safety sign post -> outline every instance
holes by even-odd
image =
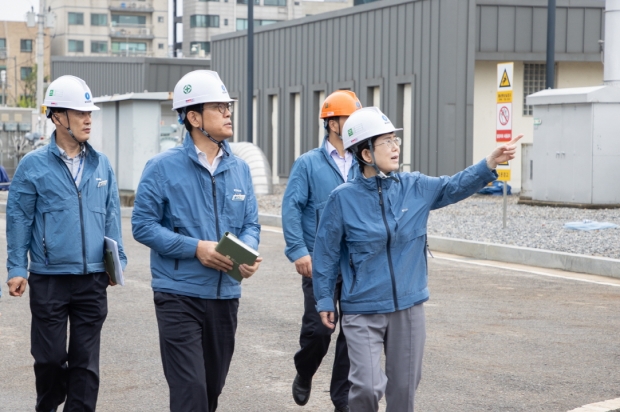
[[[496,144],[502,144],[512,140],[512,112],[513,90],[513,76],[514,62],[502,63],[497,65],[497,88],[496,111]],[[503,228],[506,228],[507,190],[507,183],[511,178],[511,171],[509,161],[497,166],[498,180],[503,181]]]

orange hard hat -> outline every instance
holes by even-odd
[[[347,90],[338,90],[329,95],[324,101],[321,109],[320,118],[323,119],[341,116],[348,116],[362,107],[361,103],[354,92]]]

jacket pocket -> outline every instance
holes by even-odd
[[[351,269],[352,273],[352,280],[351,285],[349,291],[349,295],[352,295],[355,285],[356,285],[357,275],[353,261],[353,255],[349,253],[349,265]]]
[[[82,229],[80,225],[79,212],[74,209],[65,208],[59,209],[49,210],[43,213],[43,236],[45,261],[46,265],[83,264],[82,241]]]

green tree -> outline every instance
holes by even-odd
[[[36,108],[36,99],[37,77],[37,65],[35,64],[30,74],[23,81],[23,94],[19,97],[18,107],[29,108]]]

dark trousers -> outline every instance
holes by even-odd
[[[164,373],[169,387],[171,412],[214,412],[217,408],[219,396],[224,386],[234,350],[239,299],[211,300],[160,292],[154,292],[154,300],[159,331],[160,349]]]
[[[31,332],[31,353],[35,360],[34,367],[37,394],[36,411],[49,411],[65,402],[64,411],[95,411],[99,387],[100,338],[102,326],[108,313],[106,289],[109,281],[106,273],[98,273],[86,275],[40,275],[31,273],[28,280],[30,288],[30,306],[32,315]],[[67,351],[67,322],[69,322],[69,342]]]
[[[294,356],[294,360],[297,371],[302,378],[311,379],[318,369],[323,358],[326,354],[331,340],[331,336],[335,329],[330,329],[323,325],[319,314],[316,309],[316,302],[313,291],[312,278],[302,277],[302,284],[304,299],[304,312],[299,342],[301,347]],[[348,404],[348,394],[350,387],[350,383],[348,379],[349,369],[349,360],[346,339],[341,327],[336,343],[335,357],[332,372],[332,377],[330,387],[330,396],[333,403],[337,408]],[[334,320],[341,325],[337,304],[340,300],[342,282],[340,278],[336,285],[334,299],[336,311]]]

